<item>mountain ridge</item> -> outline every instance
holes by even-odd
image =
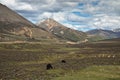
[[[86,33],[82,32],[83,31],[78,31],[67,27],[54,20],[54,19],[49,18],[44,21],[36,25],[39,27],[49,32],[50,33],[51,33],[57,38],[71,41],[75,42],[83,40],[85,40],[86,35],[87,37]]]
[[[107,30],[99,29],[96,29],[92,30],[85,32],[89,35],[87,36],[92,36],[88,38],[92,40],[94,41],[101,40],[107,39],[118,38],[120,37],[120,34],[118,32],[114,32],[111,30]],[[95,39],[96,39],[97,40],[95,40]]]

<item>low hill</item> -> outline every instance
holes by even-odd
[[[102,40],[109,39],[116,38],[120,37],[120,34],[118,32],[114,32],[109,30],[96,29],[92,30],[91,30],[87,32],[87,33],[89,37],[88,36],[89,40],[94,41]]]

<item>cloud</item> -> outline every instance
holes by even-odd
[[[25,10],[30,11],[28,10],[33,10],[33,8],[30,4],[22,2],[18,2],[17,0],[0,0],[0,2],[15,10]]]
[[[107,29],[111,29],[120,28],[120,22],[119,24],[120,20],[120,17],[116,16],[114,16],[103,14],[99,14],[101,15],[96,15],[91,19],[93,20],[89,21],[89,25],[95,27],[96,28]]]
[[[86,31],[86,30],[99,28],[104,29],[109,29],[120,28],[120,10],[119,6],[120,4],[120,0],[0,0],[0,3],[7,5],[9,7],[25,17],[26,18],[35,23],[39,22],[39,20],[42,20],[48,18],[52,18],[66,26],[68,26],[68,27],[80,30],[82,30]]]

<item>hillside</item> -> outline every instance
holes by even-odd
[[[93,30],[91,30],[87,32],[89,40],[94,41],[102,40],[109,39],[116,38],[120,37],[120,34],[118,32],[114,32],[109,30],[95,29]]]
[[[86,36],[87,36],[85,32],[84,34],[84,32],[75,30],[68,28],[65,26],[52,19],[48,18],[50,19],[46,19],[46,20],[42,22],[37,24],[39,27],[49,32],[50,33],[52,33],[56,38],[70,41],[74,41],[74,42],[78,41],[85,40]]]
[[[52,35],[51,35],[47,32],[39,28],[36,28],[36,25],[35,25],[20,15],[18,14],[14,11],[10,9],[6,6],[2,4],[0,4],[0,41],[11,41],[22,40],[26,40],[24,41],[31,39],[35,38],[34,39],[38,38],[36,39],[47,38],[52,38]]]

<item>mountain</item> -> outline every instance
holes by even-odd
[[[120,35],[116,32],[111,31],[109,30],[95,29],[93,30],[91,30],[87,32],[89,40],[95,41],[107,39],[117,38],[120,37]]]
[[[8,41],[19,40],[23,40],[34,39],[32,38],[36,39],[47,38],[52,38],[52,35],[51,35],[47,32],[41,29],[36,27],[36,25],[35,25],[20,15],[18,14],[14,11],[10,9],[6,6],[2,4],[0,4],[0,41]]]
[[[75,42],[85,40],[86,36],[87,36],[85,32],[84,34],[84,32],[75,30],[68,28],[65,26],[50,18],[49,18],[44,21],[37,24],[37,26],[38,26],[44,30],[50,33],[56,37],[56,38],[66,40]]]
[[[120,32],[120,28],[117,28],[112,31],[114,32]]]

